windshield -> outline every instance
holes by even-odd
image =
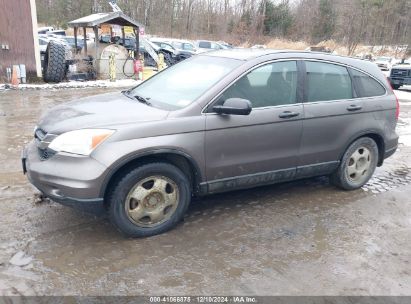
[[[220,80],[237,67],[244,62],[232,59],[203,56],[198,56],[175,65],[169,68],[157,75],[149,79],[130,91],[129,95],[133,97],[138,96],[148,100],[152,106],[168,110],[177,110],[186,107],[192,103]]]
[[[388,61],[391,59],[388,57],[381,57],[377,58],[377,61]]]

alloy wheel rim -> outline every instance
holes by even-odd
[[[347,176],[350,181],[355,183],[359,183],[364,181],[367,177],[371,166],[372,160],[372,155],[369,149],[365,147],[360,147],[353,153],[347,161],[346,170]]]
[[[131,222],[138,226],[150,228],[161,225],[169,219],[174,213],[177,208],[179,201],[179,192],[177,184],[172,180],[163,176],[151,176],[140,181],[131,189],[126,198],[125,205],[126,213]]]

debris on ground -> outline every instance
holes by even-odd
[[[50,199],[45,196],[41,193],[35,193],[33,196],[33,202],[36,206],[37,205],[45,203],[50,203]]]
[[[10,259],[9,263],[16,266],[21,266],[19,267],[25,266],[31,263],[33,259],[31,256],[27,256],[25,252],[21,251],[19,251]]]

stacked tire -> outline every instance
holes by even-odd
[[[66,74],[67,69],[66,62],[66,50],[64,45],[54,41],[50,41],[47,47],[45,57],[44,59],[43,76],[44,81],[48,83],[57,83],[61,82],[64,78]]]

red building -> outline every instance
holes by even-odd
[[[18,64],[26,65],[27,77],[34,76],[41,77],[40,51],[39,53],[37,30],[37,20],[35,0],[0,0],[0,82],[4,82],[6,78],[6,69]]]

